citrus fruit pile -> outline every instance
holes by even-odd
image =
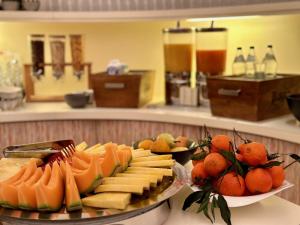
[[[213,192],[228,196],[241,196],[265,193],[270,191],[274,188],[280,187],[285,179],[285,171],[280,161],[275,161],[276,156],[268,155],[266,147],[263,143],[251,142],[247,140],[242,144],[237,147],[234,145],[230,137],[225,135],[217,135],[212,137],[210,136],[204,140],[200,144],[201,147],[196,151],[193,157],[193,164],[194,166],[191,173],[193,183],[201,187],[206,187],[210,186],[213,190]]]

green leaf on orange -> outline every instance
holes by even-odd
[[[201,191],[197,191],[192,193],[185,199],[182,209],[185,210],[191,206],[192,204],[202,199],[203,199],[203,198],[205,194],[205,192]]]

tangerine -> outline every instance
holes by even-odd
[[[140,142],[139,141],[138,148],[142,148],[146,150],[152,149],[151,148],[152,144],[153,146],[153,141],[149,139],[145,139],[147,140],[144,140]]]
[[[207,155],[204,160],[204,168],[208,175],[213,176],[217,176],[228,167],[227,162],[225,158],[219,153],[211,153]]]
[[[248,189],[250,193],[254,194],[259,193],[265,193],[270,191],[272,187],[272,178],[268,171],[265,169],[259,168],[255,168],[257,169],[250,170],[246,175],[245,181],[247,189]]]
[[[233,172],[230,172],[226,174],[218,179],[217,184],[217,190],[218,190],[220,194],[230,196],[241,196],[244,194],[245,190],[245,182],[243,177]]]
[[[211,152],[220,152],[218,151],[223,150],[227,151],[231,150],[231,143],[230,145],[231,139],[226,135],[217,135],[213,137],[211,141],[211,145],[210,148]]]
[[[267,161],[267,152],[264,144],[255,142],[250,142],[252,143],[244,144],[246,145],[241,154],[243,157],[243,161],[249,165],[252,166],[256,166],[265,164]]]
[[[170,152],[171,150],[169,144],[163,139],[156,139],[158,140],[154,141],[151,147],[151,150],[154,152]]]
[[[243,156],[241,154],[237,153],[238,154],[235,154],[237,160],[241,162],[243,161]]]
[[[204,184],[204,178],[205,180],[208,176],[204,168],[204,163],[203,161],[199,161],[194,167],[192,170],[191,175],[193,183],[197,185],[201,185],[200,186]]]
[[[280,187],[285,179],[285,172],[282,166],[274,166],[272,167],[267,169],[267,170],[271,176],[272,180],[272,186],[273,188],[277,188]]]
[[[247,143],[243,143],[238,146],[239,154],[243,154],[243,153],[245,150],[247,146]]]

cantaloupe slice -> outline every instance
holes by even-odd
[[[94,190],[100,183],[101,177],[103,177],[103,173],[102,170],[101,165],[99,162],[99,157],[95,156],[96,155],[91,155],[89,165],[87,169],[82,170],[75,168],[72,167],[72,171],[80,194],[85,194],[90,192]]]
[[[64,195],[64,187],[63,180],[60,169],[59,164],[56,162],[53,163],[52,168],[52,170],[48,164],[41,179],[39,181],[35,186],[35,190],[37,202],[37,207],[39,211],[56,211],[60,209],[63,201]]]
[[[132,155],[131,150],[128,146],[128,148],[118,149],[117,152],[118,158],[120,162],[120,168],[122,168],[118,171],[121,172],[122,172],[126,170],[127,169],[132,158]]]
[[[103,175],[105,177],[113,176],[117,171],[118,167],[120,166],[120,162],[117,153],[117,145],[112,143],[110,143],[105,145],[105,150],[106,150],[104,158],[101,164]]]
[[[37,167],[36,165],[36,161],[33,160],[32,159],[26,167],[24,171],[21,171],[21,177],[20,174],[18,176],[8,180],[1,183],[0,189],[1,195],[1,205],[2,207],[11,208],[17,208],[18,206],[18,196],[17,187],[23,182],[27,181],[34,173]],[[20,179],[15,179],[18,178]]]
[[[59,166],[60,164],[60,171],[64,181],[65,181],[66,177],[66,165],[64,161],[60,161]]]
[[[33,210],[37,208],[37,204],[34,185],[40,180],[43,174],[43,172],[41,168],[37,168],[35,172],[32,177],[25,182],[24,182],[17,187],[18,197],[18,206],[20,209],[29,210]]]
[[[82,208],[82,205],[80,196],[73,174],[71,167],[67,161],[65,165],[66,166],[66,170],[65,189],[65,195],[66,205],[67,211],[73,211],[78,210]]]
[[[85,161],[82,159],[75,156],[73,157],[72,158],[72,167],[76,169],[83,170],[87,169],[89,166],[90,160],[89,158],[89,162]]]

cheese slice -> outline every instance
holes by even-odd
[[[135,178],[141,178],[146,179],[150,182],[150,186],[152,187],[156,187],[157,186],[158,178],[156,175],[142,174],[125,173],[119,173],[114,176],[118,177]]]
[[[136,162],[130,163],[130,166],[133,167],[170,167],[174,166],[175,162],[174,160],[159,160],[155,161],[148,161]]]
[[[170,154],[166,155],[154,155],[145,157],[141,157],[133,159],[132,162],[132,163],[135,162],[152,161],[164,160],[168,160],[172,159],[172,155],[168,155]]]
[[[119,184],[101,184],[95,189],[95,193],[104,192],[119,192],[132,193],[142,195],[144,190],[143,185],[133,185],[127,184],[129,185]]]
[[[144,189],[149,190],[150,188],[150,181],[148,179],[144,178],[126,177],[106,177],[102,179],[102,184],[123,184],[138,185],[142,185]]]
[[[173,176],[173,170],[171,169],[159,168],[155,168],[139,167],[129,167],[128,166],[127,171],[147,171],[147,172],[151,171],[151,172],[156,174],[160,174],[164,176]]]
[[[98,194],[83,198],[82,201],[83,205],[91,207],[103,208],[118,209],[124,209],[129,205],[131,197],[131,194],[129,193],[101,193],[99,194]]]

